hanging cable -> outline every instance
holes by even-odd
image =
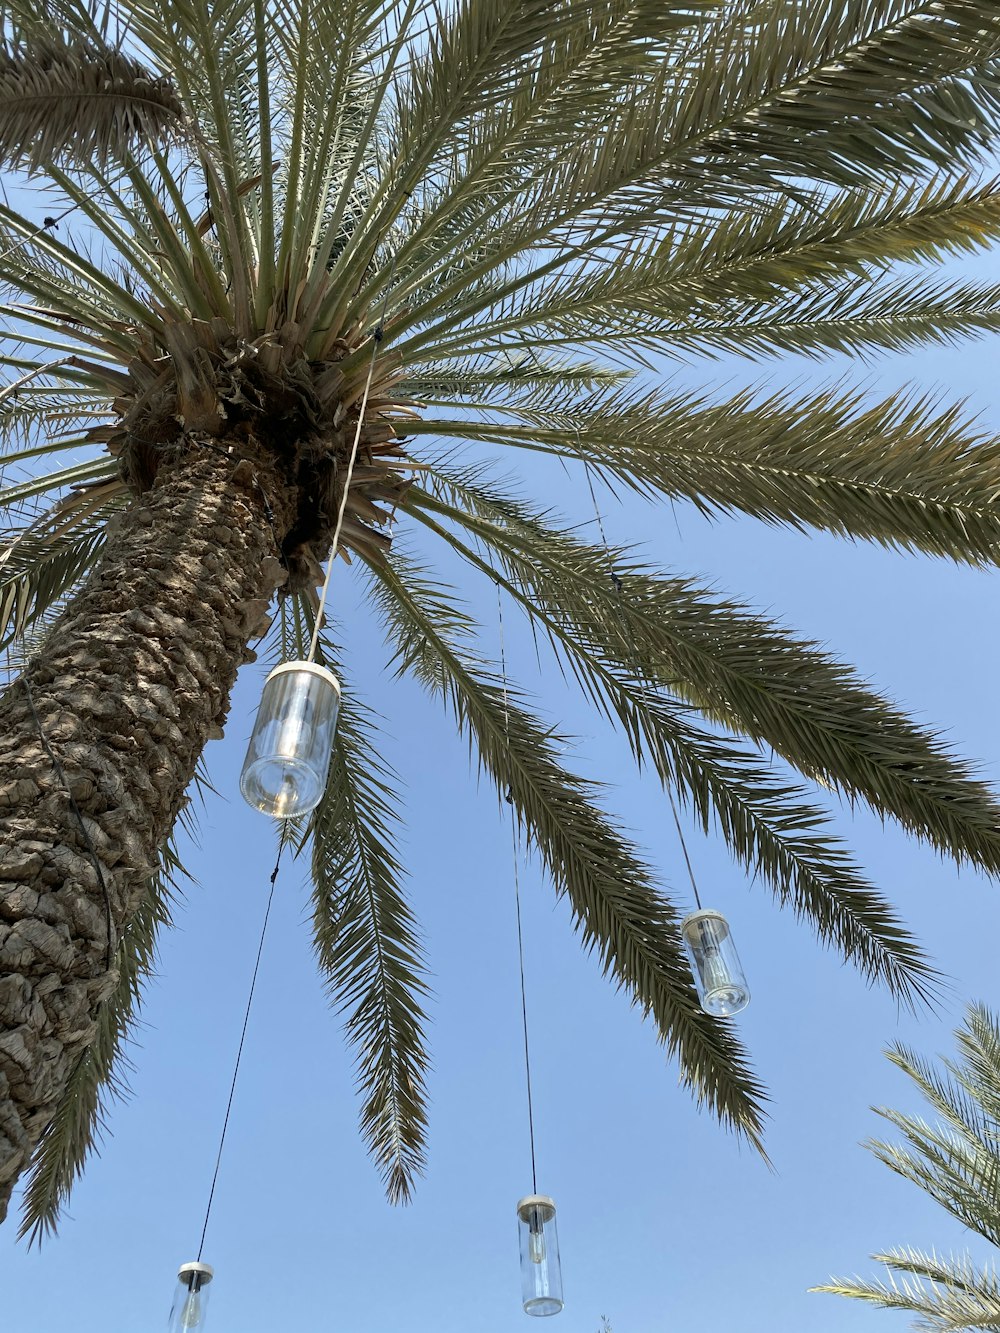
[[[58,230],[59,223],[83,206],[83,200],[69,205],[53,216],[45,216],[41,224],[0,253],[0,262],[4,261],[49,231]],[[92,202],[103,192],[100,186],[92,191],[81,191],[87,200]],[[111,185],[115,189],[118,183],[127,175],[124,171]],[[27,224],[27,219],[20,219]],[[4,201],[7,202],[5,193]]]
[[[719,911],[704,911],[675,801],[668,785],[664,783],[697,908],[679,924],[691,966],[693,979],[702,1010],[713,1017],[730,1017],[744,1010],[750,1001],[750,991],[726,920]],[[656,689],[657,684],[644,668],[626,612],[626,601],[623,581],[616,571],[598,503],[588,460],[578,451],[585,473],[609,567],[611,580],[617,595],[615,599],[626,645],[630,649],[636,673],[640,681]]]
[[[314,662],[322,620],[345,514],[349,490],[356,462],[367,405],[373,380],[378,349],[384,336],[384,327],[399,253],[394,253],[386,285],[386,291],[380,318],[372,332],[372,349],[365,386],[363,392],[355,431],[329,553],[327,567],[318,602],[307,661]]]
[[[197,1254],[197,1262],[201,1262],[207,1230],[209,1224],[236,1087],[260,965],[278,874],[285,843],[285,832],[282,828],[276,862],[270,877],[270,888],[257,951],[242,1027],[228,1098]]]
[[[625,609],[625,594],[623,581],[614,567],[611,551],[594,485],[589,461],[581,453],[587,483],[609,568],[610,578],[616,593],[617,608],[626,642],[630,647],[634,662],[641,678],[646,675],[641,666],[634,636],[629,625]],[[672,791],[664,784],[696,905],[701,910],[702,903],[686,841]]]
[[[512,789],[510,785],[511,763],[509,710],[501,590],[497,583],[498,615],[505,739],[508,768],[508,787],[505,798],[510,808],[513,872],[519,964],[525,1071],[532,1180],[532,1193],[537,1195],[537,1176],[527,1004],[522,918],[519,885],[519,863],[517,830]]]
[[[621,578],[614,567],[610,546],[593,482],[591,465],[578,447],[577,455],[582,462],[600,536],[608,563],[610,579],[617,595],[617,609],[625,640],[629,648],[640,678],[648,678],[642,668],[635,641],[635,637],[630,628],[624,606],[624,586]],[[698,908],[702,907],[700,895],[674,797],[669,785],[663,784],[668,799],[695,901]],[[541,369],[542,365],[533,347],[529,345],[527,351]]]
[[[334,563],[338,548],[346,507],[349,489],[356,461],[364,421],[364,417],[374,373],[378,347],[384,334],[380,323],[372,332],[372,350],[367,377],[360,405],[357,423],[349,459],[342,493],[339,504],[334,532],[329,551],[327,568],[316,611],[312,636],[307,661],[314,661]]]
[[[666,791],[669,802],[692,889],[696,905],[700,910],[703,906],[696,881],[674,798],[668,787]]]
[[[53,217],[46,216],[40,226],[4,251],[0,255],[0,261],[6,260],[50,229],[57,229],[59,223],[81,206],[80,204],[73,204]]]

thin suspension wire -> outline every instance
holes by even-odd
[[[38,376],[59,368],[69,363],[72,358],[67,356],[36,366],[17,379],[4,386],[0,392],[0,405],[11,397],[16,397],[25,385]]]
[[[675,825],[682,851],[697,908],[702,910],[702,904],[691,861],[673,795],[668,788],[667,794]]]
[[[505,798],[510,808],[513,872],[519,963],[525,1071],[532,1182],[532,1193],[537,1195],[537,1174],[527,1004],[522,919],[519,885],[519,865],[517,832],[512,793],[509,787]],[[508,763],[508,782],[510,771],[510,736],[508,695],[501,590],[497,583],[497,596],[505,738]]]
[[[275,885],[285,844],[285,832],[283,827],[276,862],[270,877],[270,888],[259,941],[228,1098],[197,1254],[197,1262],[201,1261],[218,1179],[221,1163],[247,1031],[275,889]]]
[[[41,225],[0,254],[0,261],[7,259],[34,241],[48,230],[55,227],[63,220],[82,205],[78,203],[71,205],[53,217],[46,218]]]
[[[356,462],[374,373],[378,350],[384,335],[384,324],[388,309],[398,254],[398,250],[394,254],[386,286],[386,292],[379,321],[372,332],[372,348],[367,377],[359,409],[357,422],[335,526],[328,557],[327,567],[317,607],[307,661],[314,662],[327,597],[343,524],[351,481]]]
[[[77,210],[82,207],[82,201],[70,204],[61,211],[53,216],[46,216],[41,224],[31,231],[0,254],[0,261],[5,260],[33,242],[48,231],[58,229],[58,224]],[[82,192],[88,201],[94,201],[102,191],[103,186],[98,186],[94,190]],[[116,184],[124,178],[124,171],[113,184]],[[4,202],[7,203],[6,192],[4,190]]]
[[[315,657],[324,611],[344,518],[349,490],[359,448],[360,437],[364,423],[364,417],[374,373],[377,351],[383,334],[380,324],[372,333],[372,350],[366,382],[359,410],[358,418],[343,489],[339,504],[335,528],[328,556],[327,568],[316,611],[312,636],[307,660],[312,662]]]
[[[619,601],[619,614],[637,666],[639,665],[634,636],[631,632],[622,605],[624,594],[623,581],[614,568],[610,546],[605,529],[593,482],[591,467],[587,459],[582,457],[585,474],[602,542],[608,561],[611,579]],[[687,845],[674,798],[669,786],[664,786],[669,803],[696,905],[699,910],[703,907]]]

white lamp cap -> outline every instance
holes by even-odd
[[[313,662],[303,661],[293,661],[280,664],[273,668],[266,679],[265,684],[280,674],[292,671],[316,675],[328,682],[334,689],[339,697],[341,693],[340,683],[332,671],[328,668]]]
[[[555,1216],[556,1208],[554,1200],[549,1196],[535,1194],[523,1198],[518,1202],[516,1211],[519,1219],[526,1222],[529,1220],[527,1215],[530,1210],[537,1209],[541,1215],[541,1220],[545,1222],[549,1221]]]
[[[203,1280],[202,1285],[206,1285],[211,1281],[214,1276],[214,1270],[209,1264],[198,1261],[183,1264],[178,1271],[178,1278],[182,1279],[187,1275],[201,1274]]]
[[[728,931],[728,922],[725,916],[716,909],[707,909],[701,908],[690,913],[683,918],[680,924],[680,931],[684,933],[690,924],[704,920],[721,921]]]

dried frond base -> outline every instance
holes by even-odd
[[[92,430],[88,436],[119,459],[122,478],[133,493],[140,496],[153,485],[162,463],[186,451],[224,446],[236,458],[264,466],[283,483],[292,513],[281,546],[289,576],[284,592],[292,593],[314,585],[321,579],[320,563],[330,546],[356,437],[357,455],[346,502],[342,534],[342,545],[371,557],[382,555],[392,542],[388,529],[410,483],[405,474],[409,465],[397,428],[413,415],[408,404],[391,396],[399,372],[391,353],[377,359],[364,420],[359,422],[357,401],[363,387],[345,376],[338,362],[366,341],[363,335],[337,346],[333,360],[308,360],[294,324],[252,340],[240,338],[223,319],[167,323],[162,346],[142,337],[114,405],[118,422]]]

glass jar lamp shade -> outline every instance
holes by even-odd
[[[182,1265],[178,1272],[178,1282],[168,1324],[168,1333],[190,1333],[195,1329],[200,1333],[204,1329],[209,1295],[208,1288],[215,1273],[210,1265],[198,1261]]]
[[[240,779],[241,793],[252,807],[282,820],[309,813],[319,803],[326,785],[340,700],[340,685],[330,670],[311,662],[295,661],[274,667],[266,680]]]
[[[714,909],[700,909],[685,917],[681,924],[681,931],[692,968],[701,1006],[706,1013],[716,1017],[731,1016],[746,1008],[750,1000],[749,988],[725,917]]]
[[[517,1205],[517,1213],[519,1224],[520,1264],[522,1285],[522,1302],[525,1313],[534,1316],[547,1316],[559,1313],[564,1306],[561,1269],[556,1222],[556,1208],[553,1200],[549,1196],[531,1195],[521,1199]]]

